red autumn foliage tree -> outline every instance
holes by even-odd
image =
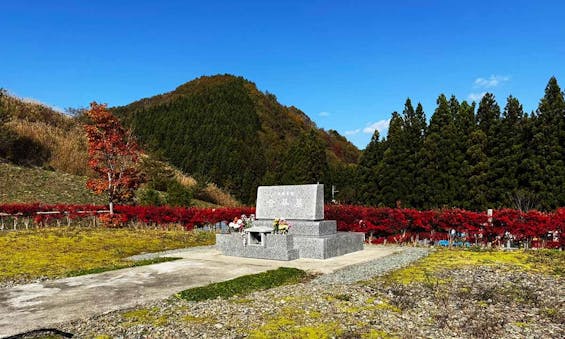
[[[139,161],[139,148],[130,132],[123,128],[119,120],[108,111],[106,105],[93,102],[87,114],[92,123],[85,126],[88,142],[89,165],[99,177],[88,180],[87,187],[98,194],[104,193],[108,195],[110,214],[114,212],[113,203],[123,203],[131,201],[135,192],[142,180],[137,166]]]

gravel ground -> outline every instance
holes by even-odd
[[[313,284],[347,284],[368,279],[375,276],[379,276],[393,270],[395,270],[406,266],[412,262],[417,260],[427,255],[431,251],[427,248],[407,248],[400,252],[397,252],[391,255],[371,261],[349,266],[329,274],[323,275],[312,281]]]
[[[261,291],[244,296],[198,302],[189,302],[172,297],[162,301],[145,304],[137,308],[110,313],[61,325],[58,329],[86,338],[102,335],[118,338],[232,338],[255,337],[311,338],[328,337],[359,338],[366,337],[443,338],[565,338],[565,290],[563,278],[512,270],[502,266],[475,266],[434,274],[428,281],[404,285],[389,281],[384,277],[367,278],[397,268],[426,255],[426,249],[410,248],[405,251],[362,265],[355,265],[329,275],[322,276],[308,282]],[[351,281],[364,280],[356,283]]]

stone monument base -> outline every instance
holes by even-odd
[[[330,235],[318,236],[294,236],[294,244],[299,250],[299,256],[302,258],[325,259],[346,254],[349,253],[363,250],[365,237],[364,233],[356,232],[338,232]]]
[[[287,261],[302,258],[325,259],[358,251],[363,250],[364,238],[364,233],[354,232],[336,232],[338,233],[320,236],[266,233],[264,236],[264,242],[248,243],[247,236],[240,233],[222,234],[216,234],[216,246],[224,255],[231,256],[266,259]]]
[[[264,242],[255,244],[244,244],[244,240],[248,235],[240,233],[231,233],[229,234],[216,234],[216,247],[224,254],[222,255],[263,259],[280,260],[285,261],[294,260],[299,258],[299,250],[294,247],[293,239],[293,235],[274,234],[270,233],[264,234]]]

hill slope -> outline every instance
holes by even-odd
[[[93,175],[87,164],[87,141],[83,126],[85,116],[70,117],[39,103],[27,101],[11,95],[0,88],[0,203],[17,202],[72,203],[104,203],[106,199],[91,194],[85,187],[86,177]],[[207,204],[233,206],[239,204],[236,200],[212,184],[200,183],[166,163],[156,161],[158,169],[152,173],[145,173],[148,181],[161,181],[165,180],[178,182],[177,188],[181,186],[193,192],[195,197],[204,201],[193,199],[192,203],[200,205]],[[149,172],[147,168],[143,167],[143,172]]]
[[[40,168],[26,167],[21,167],[10,164],[0,163],[0,203],[24,203],[39,202],[51,204],[61,203],[84,204],[105,204],[105,200],[103,196],[94,195],[85,185],[87,177],[58,172],[44,170]]]
[[[141,141],[154,151],[163,155],[174,165],[186,172],[202,176],[235,194],[244,202],[253,203],[256,188],[259,184],[324,182],[329,183],[339,182],[349,167],[357,163],[360,151],[335,131],[327,132],[318,128],[305,114],[295,107],[286,107],[278,103],[274,95],[260,92],[254,84],[242,78],[229,75],[218,75],[201,77],[180,86],[171,92],[140,100],[126,106],[113,108],[114,112],[130,125]]]

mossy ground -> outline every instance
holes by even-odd
[[[14,280],[18,281],[42,277],[53,278],[112,269],[134,266],[137,263],[124,259],[130,256],[145,252],[154,252],[172,249],[214,244],[214,233],[197,231],[188,232],[180,230],[119,229],[64,227],[55,227],[45,229],[11,232],[0,232],[0,281]]]
[[[509,251],[500,251],[496,250],[488,251],[476,251],[457,249],[437,249],[428,256],[405,268],[392,272],[385,277],[385,281],[406,284],[413,282],[424,282],[429,281],[430,277],[441,271],[446,271],[468,266],[505,266],[509,268],[538,273],[551,274],[561,276],[565,270],[565,252],[553,250]]]

